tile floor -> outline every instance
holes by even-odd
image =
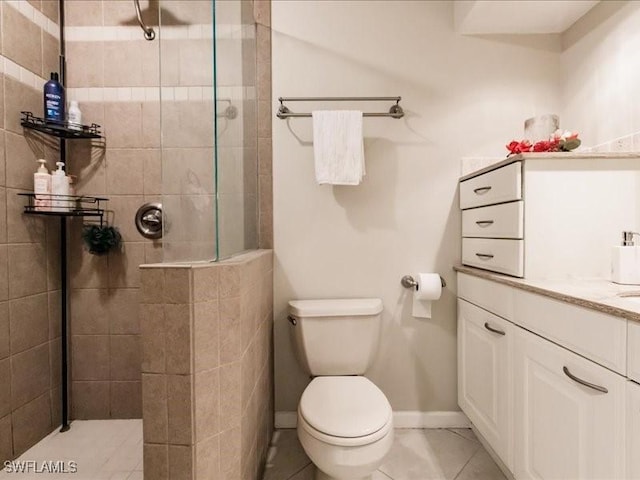
[[[380,468],[372,475],[374,480],[505,480],[505,477],[470,429],[396,429],[394,443],[390,452]],[[314,468],[298,441],[295,430],[279,430],[274,435],[263,480],[313,480]]]
[[[77,473],[14,473],[0,470],[0,479],[31,480],[45,480],[49,479],[66,480],[143,480],[142,463],[143,455],[142,420],[93,420],[89,421],[74,421],[69,432],[61,433],[56,430],[17,459],[17,461],[34,461],[42,471],[42,462],[73,461],[77,463]]]

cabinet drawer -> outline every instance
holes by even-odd
[[[627,321],[624,319],[520,290],[516,290],[514,300],[514,313],[517,324],[560,345],[616,372],[626,376],[627,366]]]
[[[627,323],[628,343],[628,377],[635,381],[640,383],[640,323],[629,320]]]
[[[516,162],[511,164],[464,181],[460,182],[460,208],[464,209],[504,202],[522,199],[522,183],[521,179],[522,171],[521,162]]]
[[[515,289],[505,285],[459,272],[457,276],[457,285],[458,289],[457,293],[459,297],[469,302],[509,320],[514,321],[514,309],[513,302]]]
[[[509,203],[465,210],[462,213],[462,236],[467,237],[498,238],[512,238],[519,239],[523,238],[523,201],[519,201]]]
[[[523,277],[523,256],[524,240],[469,238],[462,238],[462,264],[519,277]]]

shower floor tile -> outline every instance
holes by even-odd
[[[505,480],[505,477],[470,429],[396,429],[392,449],[383,463],[373,476],[373,480]],[[296,430],[278,430],[274,435],[263,480],[314,480],[314,468],[298,441]]]
[[[142,480],[143,462],[142,420],[103,420],[73,421],[68,432],[60,433],[56,430],[19,457],[15,462],[30,462],[31,472],[20,473],[0,471],[0,479],[39,480],[53,479],[66,480]],[[61,462],[75,462],[77,466],[77,473],[34,473],[33,467],[43,470],[43,462]]]

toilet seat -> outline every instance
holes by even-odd
[[[302,428],[315,438],[329,444],[348,446],[364,445],[375,442],[386,435],[392,429],[392,409],[383,392],[374,384],[363,376],[327,376],[314,378],[303,393],[298,409],[298,416]]]

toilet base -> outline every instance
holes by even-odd
[[[365,477],[354,478],[344,479],[345,478],[338,479],[335,477],[330,476],[318,468],[314,466],[315,469],[314,480],[372,480],[372,475],[369,475]]]

